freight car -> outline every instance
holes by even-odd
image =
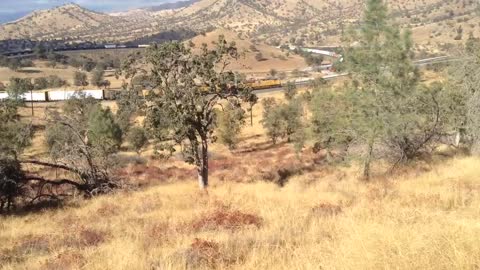
[[[29,92],[20,96],[20,99],[31,102],[31,101],[38,102],[43,102],[47,101],[47,93],[45,92]],[[1,92],[0,95],[0,100],[3,100],[8,98],[9,97],[8,93],[5,92]]]
[[[93,98],[97,100],[102,100],[106,99],[105,97],[104,90],[81,90],[77,91],[69,90],[50,90],[52,91],[36,92],[29,92],[21,96],[22,99],[29,102],[32,101],[37,102],[60,101],[64,101],[69,99],[73,97],[89,97]],[[6,93],[0,93],[0,99],[8,99],[8,94]]]
[[[37,102],[44,102],[48,100],[47,97],[47,92],[29,92],[24,94],[20,97],[23,99],[30,102],[32,101]]]
[[[38,92],[37,91],[24,94],[21,98],[26,101],[42,102],[55,101],[64,101],[69,99],[73,97],[89,97],[93,98],[97,100],[114,100],[117,98],[119,91],[115,90],[107,90],[94,89],[90,90],[53,90]],[[245,84],[250,87],[253,90],[260,90],[283,87],[280,80],[259,80],[257,81],[250,81]],[[0,92],[0,100],[8,98],[8,94],[4,92]],[[147,96],[150,91],[149,90],[146,90],[139,92],[139,95]]]
[[[88,97],[93,98],[97,100],[103,100],[104,98],[104,94],[103,90],[83,90],[79,91],[65,90],[54,90],[52,91],[48,91],[48,100],[46,101],[62,101],[67,100],[73,97]]]

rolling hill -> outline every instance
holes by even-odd
[[[308,66],[303,58],[294,54],[289,54],[279,49],[260,42],[254,44],[251,40],[241,37],[235,32],[223,29],[218,29],[204,35],[200,35],[190,40],[196,45],[195,48],[200,48],[200,45],[204,43],[211,46],[217,41],[220,35],[223,35],[227,41],[234,42],[241,54],[240,59],[232,63],[228,68],[250,75],[261,73],[267,73],[273,68],[278,71],[291,71],[295,69],[300,69],[305,68]],[[263,56],[258,61],[257,55]]]
[[[138,39],[174,29],[187,29],[201,34],[221,27],[234,32],[245,38],[277,46],[286,42],[301,45],[334,45],[339,43],[339,38],[344,30],[359,21],[363,7],[363,0],[192,0],[173,5],[165,5],[111,14],[104,14],[88,10],[74,4],[70,4],[53,9],[35,12],[17,21],[0,26],[0,40],[20,38],[31,39],[63,39],[75,41],[109,41],[123,42]],[[389,0],[392,17],[402,26],[412,29],[414,38],[418,45],[417,49],[430,51],[447,50],[451,45],[463,42],[471,31],[475,36],[480,36],[480,20],[476,13],[478,4],[473,0],[403,0],[397,1]]]
[[[36,11],[16,21],[4,24],[0,26],[0,40],[11,39],[53,40],[62,39],[76,41],[100,41],[104,40],[109,41],[117,40],[122,41],[132,40],[143,36],[157,32],[155,22],[144,18],[142,19],[131,16],[114,16],[89,10],[75,4],[68,4],[53,9]],[[142,33],[138,33],[138,29],[142,29]]]
[[[15,39],[22,38],[41,39],[56,38],[68,31],[75,33],[89,32],[106,24],[113,23],[118,23],[123,19],[113,17],[108,15],[91,11],[83,8],[75,4],[69,4],[50,10],[36,11],[12,23],[8,23],[1,26],[0,35],[0,39]]]

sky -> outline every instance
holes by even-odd
[[[138,0],[134,1],[130,0],[68,0],[70,1],[62,0],[0,0],[0,23],[11,21],[19,18],[35,10],[42,9],[46,9],[72,2],[93,10],[105,12],[127,10],[133,8],[148,6],[153,6],[168,2],[176,2],[179,0]]]

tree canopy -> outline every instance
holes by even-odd
[[[217,117],[215,110],[221,100],[232,102],[249,95],[248,88],[241,82],[235,82],[235,74],[227,69],[228,65],[240,56],[234,43],[228,43],[222,35],[217,42],[215,48],[210,50],[206,44],[194,53],[191,48],[178,41],[150,47],[147,54],[147,61],[152,67],[150,71],[152,82],[155,86],[155,90],[148,98],[150,103],[147,112],[147,127],[157,140],[159,149],[173,152],[175,143],[181,145],[182,153],[186,161],[197,166],[199,186],[203,188],[208,186],[208,145],[214,138],[213,134],[217,123]]]

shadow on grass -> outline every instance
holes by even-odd
[[[22,69],[17,71],[20,73],[30,74],[34,74],[43,73],[39,70],[29,69],[25,70]]]
[[[28,215],[37,213],[41,213],[45,211],[52,211],[61,210],[66,207],[66,201],[59,199],[53,200],[45,200],[32,204],[27,204],[20,207],[7,210],[0,212],[0,216],[13,216],[20,217]]]
[[[267,151],[281,148],[287,144],[287,142],[283,142],[275,144],[269,141],[265,141],[267,142],[256,143],[247,147],[243,147],[243,148],[236,151],[233,153],[239,154],[243,154],[259,152]]]

